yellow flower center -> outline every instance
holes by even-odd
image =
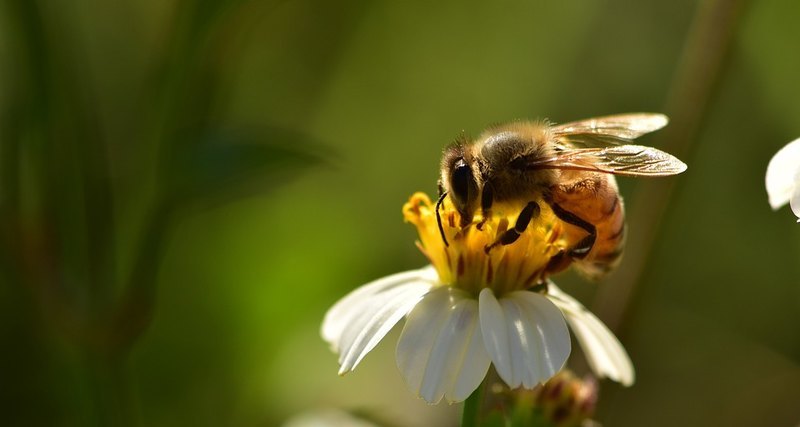
[[[505,245],[497,243],[500,236],[514,225],[525,204],[513,203],[492,205],[492,216],[485,219],[477,212],[472,222],[464,227],[460,227],[460,216],[447,196],[439,209],[444,233],[449,245],[445,244],[439,229],[436,216],[436,205],[425,193],[414,193],[403,208],[404,220],[415,225],[419,234],[417,245],[436,269],[442,284],[458,287],[476,295],[484,288],[492,288],[498,295],[515,290],[526,289],[541,283],[546,277],[548,264],[552,258],[567,249],[567,243],[561,223],[545,203],[540,203],[540,212],[513,243]]]

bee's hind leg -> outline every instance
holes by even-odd
[[[536,282],[533,286],[530,286],[527,290],[538,293],[547,294],[549,293],[549,287],[552,282],[550,279],[545,277]]]
[[[582,259],[586,257],[593,247],[597,236],[596,226],[584,220],[573,213],[566,210],[556,203],[550,203],[550,206],[556,216],[563,221],[581,228],[589,234],[579,241],[573,248],[568,251],[569,256],[578,259]]]
[[[508,245],[514,243],[526,229],[532,220],[539,216],[540,208],[538,204],[532,201],[527,204],[520,213],[515,223],[514,227],[505,231],[491,244],[484,247],[486,253],[496,246],[501,245]]]

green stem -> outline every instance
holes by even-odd
[[[484,381],[470,396],[464,403],[461,425],[463,427],[477,427],[479,424],[478,419],[480,411],[481,403],[483,399],[483,394],[486,381]]]
[[[501,380],[494,367],[491,365],[482,383],[469,397],[465,402],[462,417],[462,427],[470,427],[508,425],[512,421],[511,417],[514,407],[514,401],[509,399],[510,391],[505,383]]]
[[[747,0],[706,0],[699,3],[692,27],[689,33],[665,111],[671,120],[671,125],[654,136],[658,139],[652,144],[684,160],[690,159],[691,147],[708,113],[710,103],[717,92],[719,82],[726,69],[726,61],[736,29]],[[593,307],[595,312],[613,330],[618,330],[623,323],[627,308],[635,296],[635,291],[649,265],[651,252],[658,238],[659,226],[667,208],[676,180],[668,179],[640,182],[629,209],[631,214],[628,218],[629,229],[638,231],[630,234],[626,245],[626,268],[617,272],[607,280],[608,286],[600,287]]]

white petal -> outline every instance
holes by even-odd
[[[451,402],[463,401],[478,387],[485,376],[490,364],[490,360],[484,346],[478,321],[478,303],[462,291],[447,287],[440,287],[429,292],[414,308],[409,315],[397,346],[396,356],[398,366],[409,388],[431,404],[437,403],[444,397]]]
[[[430,284],[423,282],[411,282],[399,285],[374,295],[358,306],[358,313],[350,319],[350,323],[345,326],[338,343],[340,347],[340,355],[339,359],[340,367],[339,374],[342,375],[354,369],[367,353],[373,349],[394,326],[398,321],[404,317],[431,288]]]
[[[564,313],[568,322],[583,350],[591,368],[600,377],[607,377],[626,386],[633,385],[635,378],[634,369],[630,359],[623,346],[610,330],[594,315],[575,299],[562,291],[551,282],[548,289],[550,298]]]
[[[437,278],[436,273],[432,266],[421,269],[394,274],[371,282],[356,289],[341,299],[328,310],[322,323],[321,334],[324,340],[332,345],[334,351],[338,351],[342,332],[352,319],[360,314],[362,305],[369,302],[372,297],[395,287],[414,282],[436,283]]]
[[[492,292],[489,288],[485,288],[480,292],[479,299],[479,313],[481,329],[486,348],[499,375],[507,384],[512,385],[513,373],[512,368],[510,347],[508,333],[504,311]]]
[[[487,349],[501,378],[512,388],[520,386],[531,388],[549,379],[564,366],[571,349],[569,334],[563,316],[557,307],[547,298],[542,295],[527,291],[512,292],[498,301],[489,289],[484,289],[480,296],[480,314],[482,331],[487,345]]]
[[[357,289],[330,310],[337,311],[330,316],[332,325],[323,324],[323,335],[330,332],[332,346],[339,351],[339,374],[342,375],[354,369],[358,364],[414,306],[430,289],[432,284],[419,278],[419,274],[397,280],[396,275],[386,279],[394,279],[387,282],[378,281],[365,286],[368,289]],[[339,333],[338,337],[333,334]]]
[[[773,209],[777,209],[789,202],[796,188],[800,186],[797,181],[800,168],[800,139],[796,139],[788,144],[776,153],[770,161],[766,173],[765,182],[770,204]]]
[[[795,189],[795,190],[790,201],[790,205],[793,212],[798,218],[798,222],[800,222],[800,184]],[[800,175],[800,168],[797,173]]]

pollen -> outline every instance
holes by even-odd
[[[527,202],[517,203],[495,204],[489,217],[483,218],[479,211],[471,223],[461,228],[460,216],[449,199],[445,198],[440,208],[443,232],[447,242],[442,238],[436,216],[436,204],[425,193],[415,193],[403,207],[404,219],[416,227],[419,235],[417,246],[435,268],[443,285],[456,287],[477,296],[483,288],[490,288],[499,294],[533,287],[546,279],[551,260],[567,251],[567,240],[561,223],[545,203],[540,203],[539,215],[531,221],[514,242],[507,243],[500,240],[506,230],[514,228],[517,218]]]

